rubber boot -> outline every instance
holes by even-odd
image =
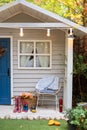
[[[18,98],[16,96],[14,102],[15,100],[15,106],[13,111],[14,113],[18,111]]]
[[[21,101],[21,97],[19,95],[18,100],[18,112],[20,113],[21,112],[21,108],[22,104]]]

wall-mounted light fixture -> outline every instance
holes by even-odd
[[[47,29],[47,35],[49,38],[50,34],[50,29]]]
[[[74,38],[73,33],[73,29],[71,27],[68,31],[68,38]]]
[[[24,28],[20,28],[20,36],[23,37],[24,36],[23,29]]]

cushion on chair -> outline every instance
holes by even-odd
[[[46,88],[43,90],[38,91],[41,93],[52,94],[55,92],[56,92],[56,90],[46,89]]]

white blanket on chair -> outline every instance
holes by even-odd
[[[54,91],[58,89],[58,85],[59,79],[57,76],[47,76],[39,80],[36,86],[36,89],[40,91],[45,90],[54,90]]]

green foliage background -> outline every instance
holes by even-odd
[[[61,16],[69,19],[81,25],[86,26],[87,26],[87,0],[26,0],[27,2],[31,2],[39,6],[55,13]],[[0,6],[6,3],[8,3],[16,0],[0,0]]]

